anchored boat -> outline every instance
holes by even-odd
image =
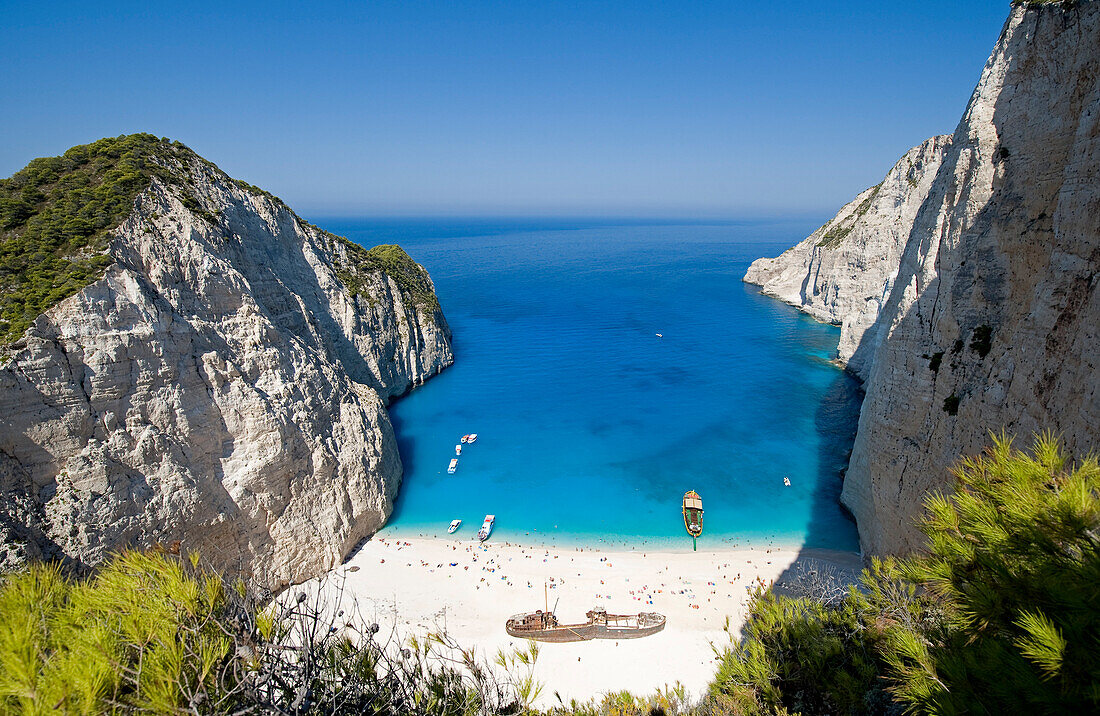
[[[453,474],[455,473],[458,465],[458,459],[453,457],[450,461],[448,468],[448,473]]]
[[[697,548],[697,538],[702,534],[703,526],[703,510],[701,497],[693,490],[686,492],[683,498],[682,509],[685,527],[687,531],[693,538],[693,550]]]
[[[480,529],[477,536],[478,536],[479,541],[485,541],[491,533],[495,522],[495,515],[486,515],[483,524]]]
[[[512,636],[546,642],[571,642],[595,639],[628,639],[645,637],[663,630],[666,622],[666,616],[653,612],[646,612],[630,615],[609,614],[606,609],[598,607],[585,613],[588,621],[582,624],[561,624],[552,612],[539,610],[533,613],[515,615],[506,621],[506,632]]]
[[[453,533],[460,527],[462,520],[460,519],[454,519],[450,524],[448,530],[448,534]]]

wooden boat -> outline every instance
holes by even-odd
[[[693,550],[697,548],[697,538],[702,534],[703,526],[703,510],[701,497],[693,490],[686,492],[683,498],[682,509],[685,527],[687,531],[693,538]]]
[[[485,541],[491,533],[495,522],[495,515],[486,515],[483,524],[480,529],[477,536],[478,536],[479,541]]]
[[[506,631],[511,636],[547,642],[571,642],[595,639],[629,639],[645,637],[661,631],[666,624],[666,617],[660,613],[646,612],[630,615],[609,614],[604,608],[596,608],[585,613],[588,621],[582,624],[561,624],[552,612],[539,610],[533,613],[515,615],[506,621]]]

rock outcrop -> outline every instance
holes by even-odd
[[[945,135],[932,138],[908,151],[876,186],[867,189],[842,208],[838,214],[808,237],[776,258],[761,258],[751,264],[743,281],[761,286],[764,293],[799,308],[818,320],[842,326],[837,356],[857,376],[866,379],[873,348],[878,343],[877,318],[892,289],[917,211],[924,203],[940,165],[950,145],[951,136]]]
[[[915,526],[926,494],[951,488],[950,466],[989,444],[989,432],[1002,430],[1026,444],[1034,432],[1049,429],[1059,435],[1070,452],[1080,456],[1100,446],[1100,77],[1100,1],[1015,5],[921,205],[913,218],[885,302],[850,354],[867,356],[861,366],[866,393],[842,499],[856,516],[866,553],[904,553],[921,547],[924,538]],[[849,295],[849,307],[863,298]]]
[[[9,563],[30,557],[58,558],[90,566],[123,546],[178,545],[275,587],[323,573],[387,519],[401,478],[400,460],[385,404],[453,362],[450,334],[426,272],[395,246],[367,250],[305,223],[277,198],[232,179],[194,153],[176,151],[164,164],[181,184],[154,175],[120,225],[108,233],[111,264],[101,277],[40,315],[0,363],[0,556]]]

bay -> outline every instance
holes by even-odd
[[[855,525],[838,504],[841,476],[853,440],[861,397],[858,383],[831,362],[840,329],[817,322],[740,281],[752,259],[779,254],[815,228],[799,222],[731,222],[714,225],[572,220],[328,219],[318,223],[361,244],[398,243],[430,272],[454,336],[455,364],[390,407],[405,472],[395,511],[383,535],[444,535],[450,519],[464,520],[461,536],[472,537],[485,514],[496,514],[494,538],[524,543],[691,549],[679,511],[682,494],[692,488],[704,497],[705,531],[699,547],[765,544],[851,550],[859,548]],[[465,446],[454,476],[445,471],[461,434],[478,432],[477,444]]]

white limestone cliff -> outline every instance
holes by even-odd
[[[762,292],[796,307],[821,321],[841,325],[837,358],[859,377],[866,378],[873,347],[878,343],[876,320],[891,291],[916,213],[923,204],[950,143],[950,135],[932,138],[908,151],[876,186],[867,189],[842,208],[836,216],[802,241],[776,258],[763,258],[753,261],[743,281],[762,286]]]
[[[1036,431],[1053,430],[1076,457],[1100,449],[1100,89],[1100,0],[1083,0],[1075,3],[1015,4],[920,209],[915,213],[886,299],[851,355],[867,355],[861,367],[866,393],[842,499],[856,517],[865,553],[906,553],[925,544],[916,524],[927,494],[952,488],[950,468],[962,455],[975,454],[989,444],[989,432],[1003,430],[1025,448]],[[846,311],[861,298],[849,295]]]
[[[276,587],[323,573],[387,519],[401,478],[401,464],[385,404],[453,362],[449,331],[424,270],[408,261],[429,296],[364,258],[363,250],[307,224],[274,197],[236,182],[196,156],[187,167],[190,192],[155,178],[111,237],[109,252],[114,261],[103,277],[41,314],[0,367],[0,562],[45,556],[91,566],[121,547],[179,543],[219,565]]]

